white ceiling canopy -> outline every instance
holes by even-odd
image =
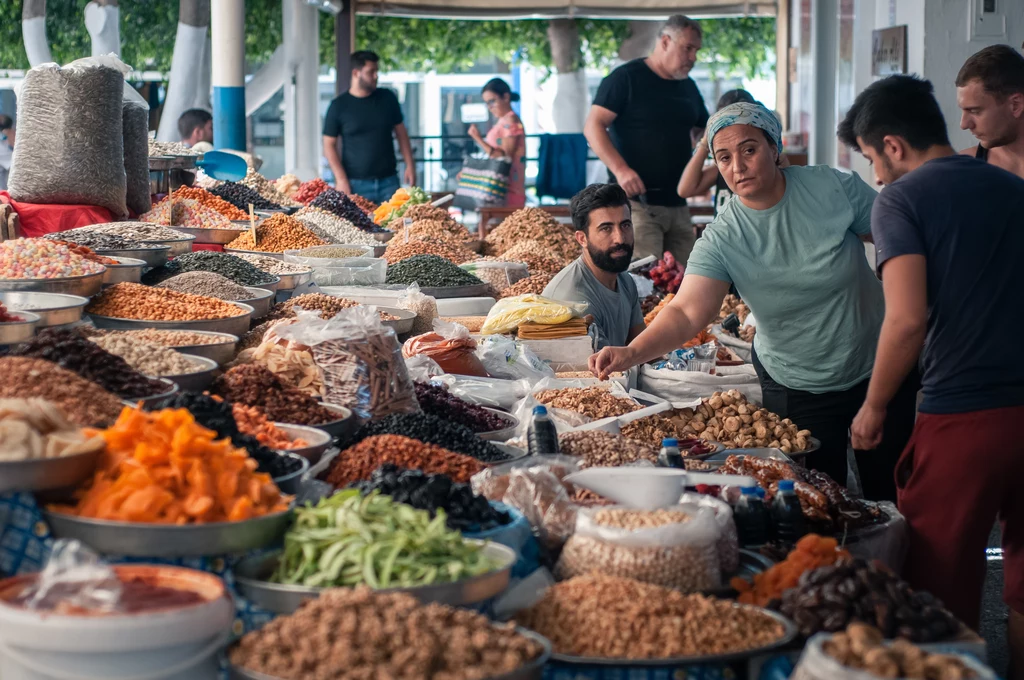
[[[673,14],[685,14],[694,18],[709,18],[747,15],[776,16],[776,4],[774,0],[757,2],[742,2],[735,0],[355,0],[354,6],[358,14],[378,14],[391,16],[431,18],[498,19],[595,18],[652,19],[665,18]]]

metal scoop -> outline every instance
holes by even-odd
[[[203,169],[204,173],[212,178],[223,181],[239,181],[245,178],[248,167],[245,160],[237,155],[225,152],[211,151],[205,153],[202,159],[196,162],[197,166]]]
[[[701,484],[716,486],[756,486],[756,480],[750,476],[692,472],[671,468],[625,466],[589,468],[566,476],[563,481],[592,491],[617,503],[634,507],[649,509],[677,504],[686,487]]]

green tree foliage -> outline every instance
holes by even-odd
[[[734,18],[701,21],[703,32],[703,47],[699,55],[700,61],[708,65],[714,77],[742,76],[751,79],[767,74],[775,65],[776,22],[774,18],[756,17],[738,17]]]

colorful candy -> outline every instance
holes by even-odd
[[[102,265],[88,260],[72,251],[66,246],[47,239],[26,238],[7,241],[0,244],[0,278],[13,279],[41,279],[73,277],[99,273],[105,269]]]

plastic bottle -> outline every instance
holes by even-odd
[[[534,407],[527,435],[528,449],[529,455],[553,455],[559,453],[558,437],[555,425],[548,414],[546,407],[541,405]]]
[[[678,440],[673,438],[665,438],[662,442],[662,446],[658,458],[658,465],[662,467],[668,467],[684,469],[685,465],[678,444]]]
[[[757,487],[743,487],[741,497],[734,511],[734,519],[737,529],[739,539],[741,546],[755,546],[764,544],[771,539],[771,516],[757,492]]]
[[[799,500],[794,489],[794,482],[790,480],[780,480],[778,484],[778,490],[772,503],[770,511],[773,528],[777,538],[786,542],[795,543],[806,533],[805,521]]]

